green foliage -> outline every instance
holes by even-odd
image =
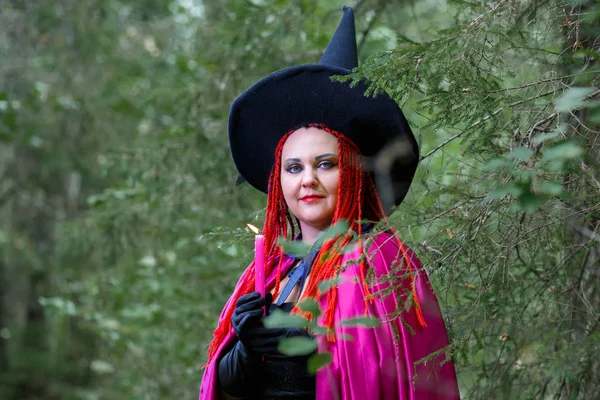
[[[332,356],[330,352],[320,352],[314,354],[310,356],[307,362],[307,369],[309,373],[315,374],[318,370],[331,363],[332,359]]]
[[[349,233],[353,235],[353,231],[349,231],[349,224],[344,221],[340,221],[328,228],[320,235],[315,243],[311,246],[301,242],[287,241],[282,238],[279,239],[277,243],[282,247],[287,254],[297,257],[305,257],[309,252],[311,248],[319,248],[327,240],[334,239],[340,235]]]
[[[263,319],[264,324],[266,328],[286,327],[290,327],[305,328],[310,325],[310,321],[307,320],[301,316],[296,314],[290,314],[280,310],[274,310],[271,314]]]
[[[573,87],[568,89],[558,98],[554,102],[556,111],[561,112],[565,112],[585,107],[589,102],[584,101],[585,98],[594,94],[599,91],[595,88],[589,87]]]
[[[42,2],[9,2],[3,6],[0,27],[0,227],[2,305],[0,314],[0,398],[29,399],[189,398],[196,396],[208,345],[221,309],[252,254],[252,236],[245,223],[263,224],[265,198],[246,185],[234,188],[236,172],[229,155],[226,132],[229,104],[243,89],[273,70],[318,60],[339,19],[342,2],[206,1],[51,0]],[[600,389],[598,310],[600,288],[595,267],[598,261],[598,125],[600,121],[598,46],[600,7],[595,1],[420,1],[401,3],[364,0],[355,11],[362,66],[350,79],[368,79],[373,95],[385,91],[401,104],[420,142],[421,162],[409,196],[389,219],[404,241],[415,249],[428,271],[446,317],[452,343],[447,353],[455,358],[463,398],[592,398]],[[308,367],[314,372],[332,360],[329,353],[312,354]],[[314,343],[288,344],[291,351],[314,349]],[[304,302],[301,309],[318,315],[316,303]],[[322,293],[340,281],[335,278],[318,286]],[[348,230],[340,224],[327,233],[333,237]],[[314,334],[327,334],[323,327],[313,326]],[[304,255],[309,248],[285,248]]]
[[[450,351],[457,361],[462,395],[466,398],[588,398],[600,386],[599,364],[578,365],[582,353],[597,353],[597,312],[600,301],[596,278],[590,278],[599,253],[595,233],[598,226],[598,125],[593,118],[598,96],[599,65],[593,49],[598,39],[598,3],[586,1],[575,7],[558,2],[531,2],[513,1],[479,2],[452,1],[444,11],[455,16],[451,24],[438,27],[428,23],[412,35],[399,36],[398,47],[368,60],[352,79],[367,79],[373,83],[373,93],[384,91],[395,97],[404,108],[420,137],[421,165],[410,196],[391,218],[404,241],[415,246],[434,282],[439,298],[447,300],[444,309],[452,340]],[[577,345],[587,350],[569,354]],[[586,339],[574,346],[575,338]]]
[[[313,299],[309,298],[307,298],[298,303],[298,307],[301,311],[311,313],[313,317],[314,318],[318,318],[322,313],[318,303]]]
[[[298,242],[287,241],[282,238],[277,242],[284,250],[288,254],[292,256],[297,257],[303,258],[310,252],[311,246],[303,242],[298,241]]]
[[[340,277],[336,277],[330,279],[319,282],[318,287],[319,291],[322,293],[328,292],[326,291],[330,289],[330,288],[340,284],[343,280],[344,279]]]
[[[297,336],[295,337],[285,338],[281,340],[279,344],[278,349],[282,354],[289,356],[294,356],[307,355],[317,350],[317,343],[315,339],[301,336]]]
[[[343,234],[352,233],[352,231],[349,231],[349,224],[344,221],[338,221],[337,223],[329,227],[324,231],[320,234],[315,243],[316,246],[321,246],[326,240],[333,239]]]
[[[369,328],[371,328],[376,327],[381,325],[381,323],[378,319],[371,317],[356,317],[358,318],[353,318],[341,321],[342,326],[343,325],[350,326],[363,326]]]

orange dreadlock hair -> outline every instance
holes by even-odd
[[[342,220],[348,223],[351,231],[356,232],[361,238],[364,221],[378,221],[385,218],[385,213],[371,175],[365,170],[361,153],[357,146],[345,136],[321,124],[309,124],[304,127],[316,127],[336,136],[338,143],[338,158],[340,168],[338,190],[338,200],[332,221],[332,225]],[[284,259],[283,249],[277,244],[277,239],[282,237],[286,240],[294,236],[294,225],[293,218],[285,202],[280,183],[282,148],[287,139],[296,130],[292,130],[282,137],[276,149],[274,163],[268,182],[268,200],[263,233],[265,237],[265,276],[269,276],[276,267],[277,272],[273,298],[276,298],[280,291],[281,269]],[[304,293],[298,303],[305,298],[312,298],[317,301],[323,295],[318,288],[319,282],[333,278],[340,267],[343,255],[342,249],[352,241],[353,236],[349,233],[325,241],[315,259]],[[218,348],[232,328],[231,321],[237,299],[255,289],[253,262],[243,275],[224,312],[224,317],[214,332],[214,338],[208,349],[209,358],[206,367],[215,355]],[[327,307],[324,317],[324,325],[329,329],[328,339],[334,342],[333,328],[335,307],[337,302],[337,288],[334,284],[327,292]],[[365,295],[365,314],[372,297],[366,279],[367,261],[362,257],[360,263],[360,274]],[[393,234],[397,241],[405,263],[410,272],[412,268],[410,257],[393,229],[389,226],[389,231]],[[415,309],[419,323],[422,327],[426,326],[417,297],[413,280],[412,284]],[[312,319],[312,315],[304,313],[296,307],[291,311]],[[359,251],[363,254],[363,243],[359,240]]]

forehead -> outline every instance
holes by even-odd
[[[290,135],[284,144],[282,151],[282,159],[293,157],[295,158],[304,156],[319,155],[325,153],[332,153],[337,154],[338,146],[336,137],[323,130],[313,127],[301,128]]]

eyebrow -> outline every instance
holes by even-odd
[[[315,157],[315,161],[316,159],[317,161],[325,158],[333,157],[337,157],[339,155],[332,153],[326,153]],[[289,158],[285,160],[286,164],[288,162],[300,162],[302,161],[298,158]]]
[[[329,153],[328,153],[315,157],[315,160],[320,160],[324,158],[333,157],[337,157],[337,154]]]

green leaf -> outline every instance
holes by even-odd
[[[53,308],[67,315],[73,316],[77,314],[77,307],[73,301],[59,297],[54,297],[48,298],[44,297],[40,297],[38,300],[40,305],[47,308]]]
[[[524,212],[530,213],[536,211],[540,206],[543,202],[543,199],[528,191],[519,196],[519,206]]]
[[[306,298],[299,303],[298,306],[302,311],[311,313],[314,317],[319,317],[317,316],[321,315],[321,310],[319,306],[318,302],[311,298]]]
[[[565,160],[580,157],[584,152],[583,148],[576,143],[572,141],[567,141],[558,144],[545,150],[543,157],[545,161]]]
[[[367,316],[368,317],[359,317],[348,319],[341,320],[341,324],[347,326],[357,326],[372,327],[376,327],[381,325],[380,321],[376,318]]]
[[[531,149],[523,147],[519,147],[514,150],[505,156],[508,158],[516,159],[519,160],[524,161],[529,159],[533,153]]]
[[[596,60],[600,60],[600,52],[597,51],[592,49],[587,48],[583,48],[576,51],[573,55],[574,58],[583,58],[587,56],[590,56],[596,58]],[[577,0],[581,3],[586,0]]]
[[[514,179],[513,180],[520,182],[524,182],[522,181],[528,182],[532,180],[536,173],[535,170],[531,169],[515,168],[510,170],[510,174]]]
[[[106,374],[113,373],[115,370],[113,366],[109,363],[105,361],[101,360],[93,360],[90,364],[90,369],[95,372],[99,374]]]
[[[543,193],[546,193],[552,195],[559,195],[563,193],[564,192],[564,188],[562,184],[555,182],[546,181],[539,184],[539,191]]]
[[[328,328],[320,326],[316,326],[316,322],[315,324],[311,326],[311,333],[317,335],[326,335],[328,331]]]
[[[311,355],[307,361],[307,369],[309,373],[314,374],[320,369],[324,367],[332,362],[332,354],[329,352],[321,352],[323,353],[318,353]]]
[[[90,207],[98,206],[106,201],[106,196],[102,194],[97,194],[99,195],[92,195],[87,198],[87,202]]]
[[[294,336],[296,337],[285,338],[280,340],[279,344],[278,349],[282,354],[289,356],[295,356],[306,355],[310,354],[316,350],[318,346],[317,341],[313,338],[302,336]]]
[[[263,318],[263,322],[265,327],[269,328],[286,327],[292,327],[305,328],[310,322],[298,314],[290,314],[285,312],[281,310],[275,310],[268,316]]]
[[[483,166],[483,170],[489,171],[497,169],[503,167],[511,166],[513,165],[506,160],[501,158],[497,158],[489,161]]]
[[[516,197],[521,195],[525,191],[522,185],[515,183],[510,183],[503,187],[498,188],[494,189],[491,193],[490,192],[486,198],[487,202],[488,201],[508,195],[514,196]]]
[[[278,244],[283,247],[284,251],[288,254],[295,257],[305,257],[308,253],[311,247],[311,246],[303,242],[294,242],[286,241],[281,238],[278,240]]]
[[[590,104],[590,106],[588,110],[588,120],[594,123],[600,124],[600,102],[595,102]]]
[[[338,335],[338,339],[348,341],[354,341],[354,336],[353,336],[349,334],[344,334],[346,333]]]
[[[352,240],[348,243],[340,250],[341,254],[345,254],[344,255],[352,253],[356,251],[357,249],[357,242],[356,240]]]
[[[581,108],[586,105],[585,98],[596,91],[596,88],[586,87],[575,87],[567,90],[559,98],[554,101],[556,111],[561,112],[566,112],[575,109]]]
[[[341,220],[332,226],[326,229],[318,238],[314,246],[318,246],[325,242],[326,240],[334,238],[341,234],[346,233],[349,229],[349,224],[345,221]]]
[[[320,293],[324,293],[332,287],[340,284],[343,280],[344,279],[340,277],[337,277],[319,282],[318,287]]]
[[[564,132],[566,131],[567,125],[565,124],[559,124],[556,129],[549,133],[544,134],[537,136],[532,139],[532,144],[537,145],[546,141],[552,140],[561,137]]]

